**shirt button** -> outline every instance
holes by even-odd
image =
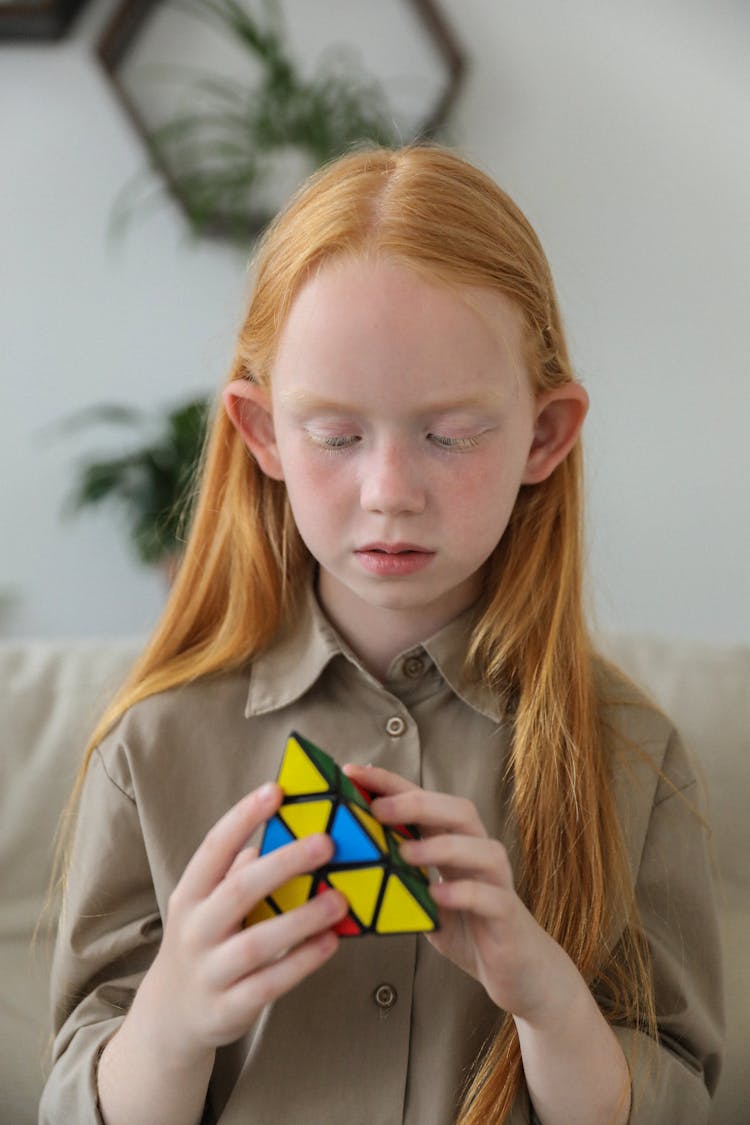
[[[386,732],[392,737],[399,737],[406,731],[406,722],[401,716],[392,716],[387,721],[385,725]]]
[[[373,996],[376,1005],[383,1010],[386,1011],[393,1007],[397,1000],[397,993],[394,987],[388,983],[381,983],[375,990]]]
[[[424,662],[422,658],[418,656],[412,656],[405,658],[403,665],[404,674],[411,679],[415,679],[422,675],[424,668]]]

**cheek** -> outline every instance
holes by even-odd
[[[309,450],[299,448],[293,444],[280,448],[287,492],[297,523],[310,525],[324,521],[326,517],[340,502],[344,493],[352,489],[351,474],[343,473],[335,464],[335,455],[311,456]]]
[[[451,474],[446,481],[445,498],[453,514],[454,530],[457,537],[465,535],[475,541],[479,540],[493,548],[504,531],[513,509],[520,488],[522,467],[507,462],[499,463],[494,460],[487,463],[468,466],[464,472]]]
[[[446,487],[455,492],[457,498],[462,495],[474,506],[479,505],[490,509],[495,506],[500,506],[514,499],[521,481],[521,469],[507,460],[488,460],[484,462],[474,462],[459,472],[454,471],[446,475]]]

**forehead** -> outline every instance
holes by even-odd
[[[345,370],[351,379],[404,380],[419,386],[447,387],[460,381],[467,394],[495,388],[506,393],[509,378],[515,384],[523,374],[523,318],[518,306],[503,293],[483,287],[453,285],[434,279],[390,257],[338,258],[323,265],[303,286],[292,304],[281,334],[272,371],[272,383],[288,392],[311,379],[324,383]]]

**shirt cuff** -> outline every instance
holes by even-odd
[[[625,1055],[631,1075],[631,1109],[627,1125],[662,1125],[666,1122],[678,1122],[682,1125],[705,1125],[709,1122],[711,1100],[701,1072],[692,1069],[665,1046],[656,1042],[645,1034],[634,1029],[614,1026],[613,1030]]]

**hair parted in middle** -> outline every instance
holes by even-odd
[[[635,914],[629,874],[603,756],[590,644],[582,605],[581,452],[578,442],[545,481],[521,487],[507,530],[486,565],[484,592],[467,655],[467,671],[517,701],[510,765],[521,851],[517,888],[538,921],[568,953],[588,982],[601,981],[611,1001],[606,1016],[654,1030],[653,1004],[647,959]],[[314,272],[335,258],[377,256],[395,259],[433,283],[494,290],[511,299],[523,317],[525,366],[533,391],[540,392],[574,380],[550,270],[539,240],[519,208],[491,178],[448,149],[427,145],[354,152],[329,164],[307,181],[265,233],[256,256],[254,286],[229,375],[268,386],[280,337],[294,298]],[[126,709],[149,694],[248,662],[292,620],[313,564],[295,526],[283,482],[264,477],[224,410],[216,413],[205,452],[200,489],[184,558],[162,617],[140,661],[94,733],[88,752]],[[512,1019],[507,1015],[471,1080],[459,1118],[462,1125],[504,1121],[523,1080],[520,1048]],[[613,952],[612,933],[622,935]]]

